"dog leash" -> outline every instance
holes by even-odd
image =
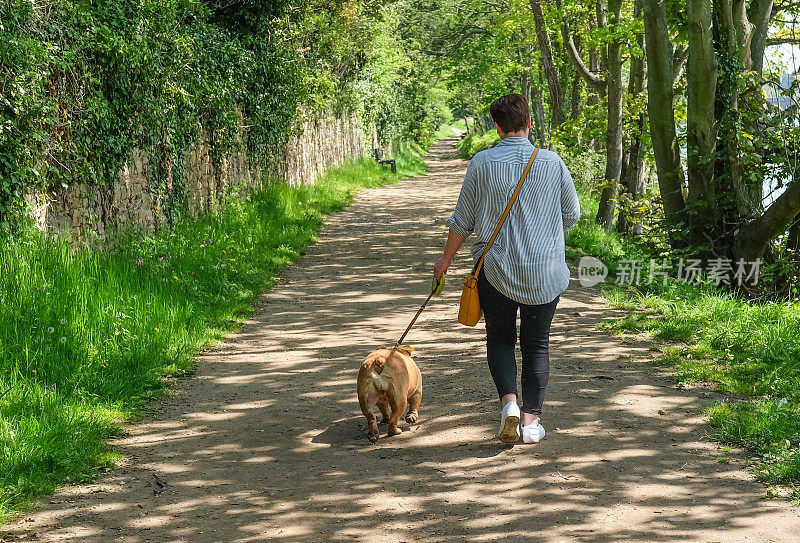
[[[439,295],[444,287],[445,281],[445,277],[443,274],[439,280],[434,277],[431,292],[423,303],[398,341],[393,345],[393,350],[401,346],[404,339],[415,323],[417,319],[426,306],[427,304],[434,295]]]

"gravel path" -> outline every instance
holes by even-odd
[[[800,510],[781,500],[763,500],[766,489],[744,471],[744,461],[735,453],[723,453],[707,440],[699,409],[716,395],[703,390],[677,390],[668,374],[646,362],[654,355],[644,340],[609,335],[594,328],[601,321],[624,313],[603,303],[596,291],[574,284],[564,293],[554,320],[551,343],[552,374],[542,421],[549,433],[540,444],[504,448],[493,438],[500,409],[484,359],[483,324],[471,330],[455,322],[460,280],[470,265],[464,248],[452,267],[444,296],[434,299],[409,335],[425,384],[419,424],[401,424],[404,434],[369,445],[354,391],[358,367],[369,350],[395,342],[428,292],[432,267],[445,241],[444,221],[453,207],[467,162],[453,157],[452,138],[433,146],[428,176],[362,192],[351,207],[329,218],[318,241],[257,304],[257,313],[221,345],[200,357],[196,376],[179,383],[175,394],[150,405],[141,424],[133,424],[112,446],[126,458],[121,466],[95,483],[65,487],[17,522],[0,530],[0,540],[136,542],[271,541],[459,542],[466,541],[797,541],[800,537]]]

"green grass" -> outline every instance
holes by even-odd
[[[765,483],[783,485],[790,489],[795,499],[800,497],[800,447],[800,303],[772,302],[753,303],[707,285],[671,283],[665,285],[618,286],[609,284],[603,287],[603,294],[610,303],[620,307],[640,310],[623,318],[607,321],[602,327],[612,332],[646,334],[662,344],[664,355],[657,363],[672,366],[679,386],[708,385],[729,395],[728,399],[708,406],[705,412],[712,427],[709,436],[719,442],[744,448],[750,456],[754,473]],[[613,282],[615,262],[621,258],[651,258],[646,248],[614,232],[608,233],[592,224],[597,201],[590,196],[580,195],[586,213],[580,223],[567,236],[568,254],[575,257],[585,254],[597,256],[612,268],[610,275]]]
[[[119,432],[121,421],[134,417],[144,400],[166,390],[164,375],[182,376],[194,366],[194,355],[229,333],[250,310],[255,296],[269,287],[278,271],[297,258],[314,239],[325,215],[345,207],[359,189],[397,181],[398,177],[421,174],[425,169],[420,147],[404,146],[396,151],[397,176],[370,160],[353,161],[329,173],[316,184],[294,188],[275,183],[244,200],[232,198],[218,213],[201,220],[185,220],[169,230],[145,238],[121,237],[112,252],[85,248],[76,252],[69,240],[53,240],[32,229],[0,242],[0,520],[5,520],[61,483],[91,479],[103,468],[113,465],[115,458],[104,442]]]
[[[609,301],[629,304],[648,311],[612,321],[606,326],[609,330],[624,333],[645,333],[667,343],[661,363],[673,366],[677,382],[684,386],[696,384],[709,385],[730,395],[729,399],[712,404],[705,410],[713,429],[709,436],[722,443],[738,445],[746,449],[756,461],[754,471],[765,482],[793,486],[800,482],[800,394],[800,303],[750,303],[713,288],[672,284],[655,290],[611,288],[606,293]],[[795,491],[795,497],[800,499],[800,492]]]
[[[599,259],[607,265],[613,279],[617,266],[617,262],[624,258],[645,258],[646,250],[630,239],[619,235],[616,231],[608,232],[594,222],[598,205],[596,197],[579,189],[578,194],[581,211],[581,220],[565,235],[566,251],[566,256],[571,259],[578,259],[584,255],[590,255]]]
[[[460,152],[461,158],[469,159],[479,152],[492,147],[501,140],[496,131],[491,130],[481,134],[471,133],[460,142],[457,146]]]
[[[466,130],[466,122],[462,119],[452,121],[448,124],[443,125],[436,131],[435,136],[436,140],[448,138],[456,135],[455,129],[462,131]]]
[[[417,143],[411,142],[406,143],[401,143],[394,148],[394,157],[396,160],[397,174],[402,178],[423,175],[427,170],[427,166],[422,156],[427,155],[427,150]]]

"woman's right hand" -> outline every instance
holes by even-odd
[[[441,278],[446,273],[448,268],[451,263],[451,259],[443,255],[436,263],[433,270],[434,276],[437,280]]]

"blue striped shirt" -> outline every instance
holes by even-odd
[[[534,305],[549,303],[568,287],[570,274],[565,259],[564,233],[575,225],[580,217],[580,207],[571,174],[558,154],[545,148],[540,150],[507,219],[485,259],[483,264],[487,280],[501,293],[520,303]],[[476,239],[471,249],[475,262],[479,259],[495,228],[534,150],[534,146],[524,137],[506,137],[493,148],[477,153],[469,164],[454,212],[446,221],[448,228],[465,238],[475,231]]]

